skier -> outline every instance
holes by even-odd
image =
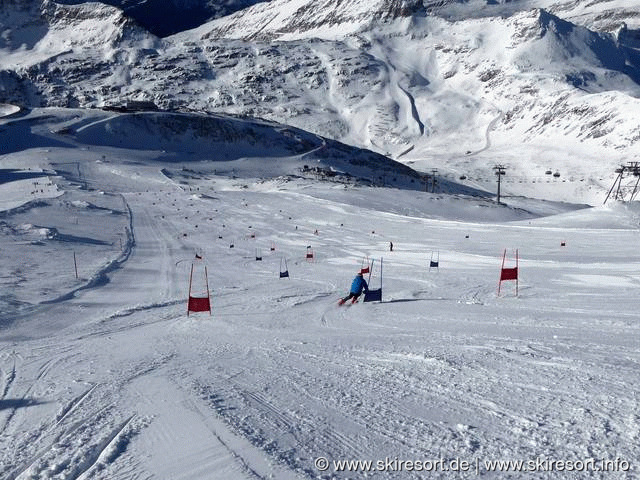
[[[347,300],[352,299],[352,303],[356,303],[363,290],[368,293],[368,287],[367,282],[363,279],[363,274],[359,272],[354,279],[352,283],[349,295],[343,298],[339,301],[339,305],[343,305]]]
[[[389,244],[390,248],[390,251],[393,251],[393,242],[390,242],[390,246]]]

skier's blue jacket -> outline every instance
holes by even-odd
[[[358,275],[354,279],[351,285],[351,287],[350,292],[354,294],[360,295],[361,294],[363,289],[368,292],[368,286],[366,282],[362,276]]]

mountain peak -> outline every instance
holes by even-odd
[[[271,2],[261,3],[223,19],[216,20],[207,24],[203,38],[246,38],[267,40],[276,38],[285,39],[292,39],[304,36],[332,37],[353,33],[378,21],[384,21],[413,15],[423,9],[423,2],[419,0],[272,0]]]
[[[570,66],[580,69],[606,68],[612,72],[625,72],[626,55],[624,50],[617,45],[613,34],[597,32],[562,19],[543,9],[538,8],[514,17],[517,33],[517,43],[526,46],[528,62],[537,63],[540,70],[548,70],[550,61],[559,67],[565,69]]]

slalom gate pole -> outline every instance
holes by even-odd
[[[519,263],[518,249],[516,249],[516,297],[518,296],[519,272],[519,268],[518,261]]]
[[[503,258],[501,267],[500,272],[500,277],[498,289],[498,295],[500,295],[502,278],[502,272],[504,268],[505,259],[506,255],[506,248],[503,253]]]
[[[189,301],[191,297],[192,280],[193,268],[193,262],[192,264],[190,273],[189,288],[188,294],[187,311],[187,316],[189,316]]]
[[[208,283],[208,278],[207,267],[205,264],[205,277],[207,293],[207,296],[209,304],[209,309],[210,317],[212,314],[211,310],[210,293]]]

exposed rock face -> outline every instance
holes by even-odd
[[[165,37],[189,29],[194,28],[214,19],[226,16],[260,2],[269,0],[227,0],[223,2],[216,0],[102,0],[103,3],[122,9],[126,15],[134,19],[142,26],[152,33],[160,37]],[[83,0],[58,0],[58,3],[69,4],[69,5],[87,3]]]

